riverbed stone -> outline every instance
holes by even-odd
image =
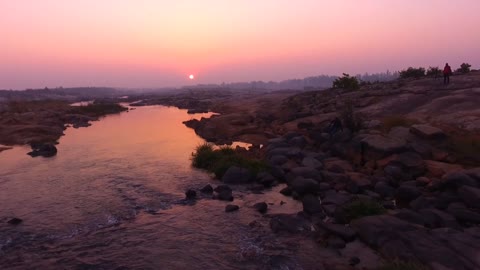
[[[14,225],[18,225],[23,222],[23,220],[19,218],[14,217],[7,221],[8,224]]]
[[[196,191],[191,189],[190,189],[185,192],[186,198],[186,199],[191,200],[195,199],[197,195]]]
[[[303,211],[309,214],[314,214],[321,213],[322,211],[321,203],[320,202],[317,197],[311,194],[306,194],[302,199]]]
[[[468,207],[480,209],[480,189],[465,185],[465,186],[460,187],[457,192],[459,196]]]
[[[225,212],[228,212],[226,213],[231,212],[237,211],[239,210],[239,206],[237,205],[232,205],[230,204],[225,207]]]
[[[33,144],[31,145],[32,149],[32,151],[28,153],[27,154],[33,157],[41,156],[44,157],[52,157],[56,155],[57,153],[57,149],[54,144],[48,143],[44,143],[46,144]]]
[[[301,177],[296,177],[292,182],[291,180],[290,185],[291,189],[300,195],[307,194],[316,194],[319,190],[319,184],[316,180],[308,178]]]
[[[270,227],[274,233],[278,233],[283,232],[294,233],[298,233],[302,232],[309,231],[311,225],[307,223],[305,219],[296,215],[290,214],[277,214],[271,216],[270,223]]]
[[[419,137],[425,139],[442,139],[446,138],[446,135],[443,130],[433,126],[424,124],[415,125],[411,126],[410,131],[413,135],[414,134]]]
[[[222,182],[229,184],[245,184],[251,182],[253,179],[253,175],[248,169],[235,166],[231,166],[225,173],[222,177]]]
[[[268,208],[268,204],[265,202],[260,202],[255,204],[254,203],[254,207],[258,212],[263,214],[267,212]]]
[[[214,192],[212,191],[214,191],[212,186],[209,184],[208,184],[201,189],[199,190],[203,193],[210,194]]]

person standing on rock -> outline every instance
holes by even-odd
[[[444,79],[444,85],[448,85],[450,80],[449,80],[451,73],[452,75],[452,70],[448,63],[446,63],[446,64],[443,71]]]

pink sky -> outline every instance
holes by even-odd
[[[351,74],[400,70],[409,66],[442,66],[448,61],[454,68],[466,61],[478,69],[480,64],[479,0],[361,0],[300,0],[296,1],[286,0],[111,0],[18,0],[14,1],[0,0],[0,89],[16,89],[65,86],[161,87],[191,84],[188,78],[189,73],[196,76],[194,83],[213,83],[260,80],[278,80],[324,74],[337,75],[346,72]]]

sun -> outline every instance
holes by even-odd
[[[196,77],[192,74],[190,76],[189,74],[189,79],[192,80]]]

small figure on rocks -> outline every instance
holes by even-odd
[[[450,81],[449,79],[451,74],[452,74],[452,70],[448,63],[446,63],[446,64],[443,71],[444,79],[444,85],[448,85]]]

